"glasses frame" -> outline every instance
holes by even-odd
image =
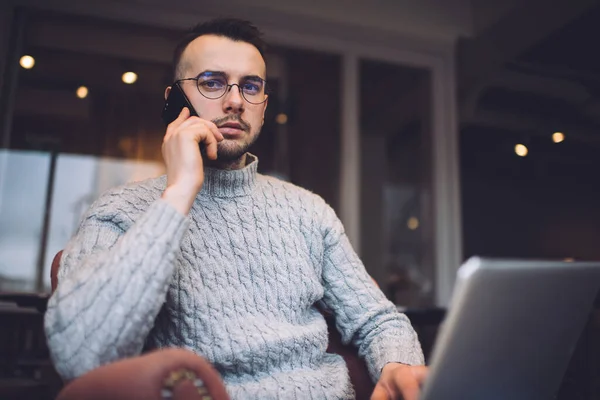
[[[247,99],[242,89],[238,83],[227,84],[224,92],[220,96],[216,97],[208,97],[200,91],[199,83],[200,77],[193,78],[183,78],[175,81],[174,84],[178,84],[183,81],[196,81],[196,87],[199,93],[204,97],[210,100],[217,100],[221,98],[231,91],[233,86],[237,86],[240,94],[243,99],[250,104],[257,105],[263,104],[267,101],[268,97],[267,85],[267,81],[261,78],[257,78],[263,82],[263,91],[265,96],[264,100],[258,102],[254,102]]]

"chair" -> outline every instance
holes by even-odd
[[[106,365],[89,372],[69,383],[60,393],[57,400],[91,400],[111,398],[116,400],[145,399],[210,400],[225,400],[229,398],[218,372],[203,358],[190,351],[181,349],[162,349]],[[365,363],[359,356],[355,347],[342,344],[341,336],[335,327],[333,316],[325,315],[329,331],[329,344],[326,352],[340,354],[347,364],[351,381],[354,387],[357,399],[368,399],[374,388]],[[54,292],[58,284],[58,274],[62,252],[61,250],[54,257],[51,268],[51,285]]]
[[[62,384],[50,362],[43,325],[43,310],[48,297],[39,295],[11,292],[0,292],[0,399],[5,400],[30,399],[47,400],[54,399],[59,391]]]
[[[118,400],[146,399],[151,400],[171,399],[186,400],[225,400],[229,399],[225,388],[218,373],[207,361],[191,352],[183,349],[162,349],[102,366],[72,381],[60,392],[57,400],[101,400],[105,399]]]

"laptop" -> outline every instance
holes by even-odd
[[[449,311],[436,340],[431,358],[429,374],[419,400],[521,400],[554,399],[578,340],[588,319],[595,298],[600,288],[600,262],[576,262],[501,260],[472,258],[460,267]]]

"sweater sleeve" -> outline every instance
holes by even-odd
[[[45,330],[52,359],[59,374],[66,380],[75,378],[101,365],[140,353],[146,338],[164,302],[182,237],[188,225],[188,220],[160,198],[151,205],[125,233],[118,220],[121,210],[114,210],[107,214],[92,208],[82,223],[77,233],[64,250],[59,271],[59,284],[49,301],[45,319]]]
[[[390,302],[375,284],[349,242],[341,222],[330,207],[326,206],[327,210],[324,214],[322,233],[324,237],[323,280],[325,286],[324,301],[327,307],[333,311],[337,328],[340,332],[344,343],[352,342],[358,348],[359,356],[365,359],[370,375],[374,382],[378,380],[382,369],[388,362],[396,362],[411,365],[424,365],[424,356],[416,333],[407,317],[398,311],[394,304]]]

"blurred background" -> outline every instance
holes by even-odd
[[[343,2],[328,0],[302,2],[264,0],[249,2],[128,0],[78,2],[74,0],[8,0],[0,5],[0,127],[0,291],[47,293],[51,260],[75,231],[82,214],[103,191],[120,183],[163,174],[160,146],[164,130],[160,117],[164,88],[171,83],[170,59],[175,43],[186,28],[216,16],[232,16],[250,19],[264,31],[271,46],[267,58],[270,99],[265,127],[254,151],[260,158],[260,170],[307,188],[324,197],[337,211],[368,270],[392,300],[402,306],[416,308],[448,305],[457,266],[470,256],[600,259],[600,196],[596,176],[600,162],[600,58],[591,43],[600,35],[600,6],[597,1],[494,1],[490,0],[412,1],[387,0]]]
[[[322,196],[337,211],[354,246],[371,274],[396,305],[413,311],[447,307],[459,264],[473,256],[600,260],[600,56],[593,43],[600,37],[600,3],[592,0],[419,0],[306,0],[302,2],[287,0],[222,1],[214,0],[3,0],[0,4],[0,292],[46,299],[50,289],[49,271],[52,259],[75,232],[82,214],[103,191],[125,182],[163,174],[160,146],[165,129],[160,118],[165,87],[172,82],[170,65],[173,48],[186,28],[215,17],[238,17],[250,20],[263,30],[270,47],[267,57],[270,97],[265,126],[253,151],[260,159],[259,171],[293,182]],[[598,379],[579,397],[570,392],[568,399],[597,397]],[[583,349],[577,362],[590,366]]]

